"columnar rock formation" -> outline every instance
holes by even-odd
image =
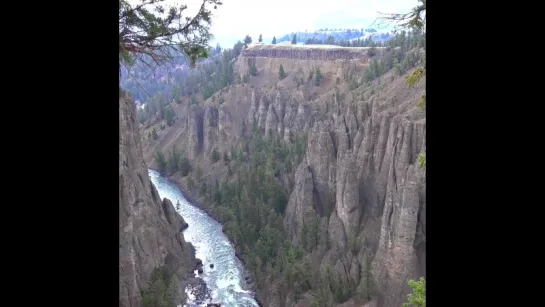
[[[306,45],[302,46],[298,45],[254,45],[247,48],[243,51],[242,56],[248,58],[256,57],[275,58],[281,58],[295,60],[314,60],[323,61],[346,60],[352,60],[356,59],[363,60],[368,58],[367,51],[370,48],[364,47],[343,47],[323,45]]]

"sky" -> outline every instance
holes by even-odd
[[[313,31],[320,28],[368,28],[379,15],[378,12],[391,13],[404,13],[416,6],[418,0],[223,0],[223,5],[213,12],[211,33],[215,36],[213,44],[218,43],[224,47],[229,48],[238,40],[242,40],[247,33],[256,41],[261,32],[265,43],[269,42],[273,36],[279,37],[295,31]],[[167,0],[166,2],[174,4],[188,4],[188,13],[195,12],[198,8],[201,2],[200,0]],[[132,0],[131,4],[139,0]]]

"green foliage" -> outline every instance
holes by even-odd
[[[419,4],[410,11],[410,12],[402,14],[384,14],[380,19],[384,22],[389,23],[401,28],[407,28],[412,29],[416,31],[425,31],[426,21],[426,0],[418,0]]]
[[[425,68],[423,67],[419,67],[412,73],[408,76],[407,77],[406,81],[409,87],[413,87],[421,80],[424,75],[425,77]]]
[[[424,110],[425,110],[426,104],[426,95],[423,95],[421,98],[421,99],[417,106]]]
[[[250,67],[250,75],[255,76],[257,76],[258,72],[255,62],[251,62]]]
[[[212,11],[208,8],[212,5],[214,9],[223,3],[219,0],[202,0],[202,5],[197,13],[192,17],[187,17],[185,13],[187,6],[164,5],[165,0],[144,0],[138,4],[132,4],[125,0],[119,0],[119,61],[121,74],[121,65],[132,66],[137,60],[148,64],[163,65],[172,61],[175,54],[181,52],[185,54],[190,61],[190,65],[194,66],[197,59],[208,57],[206,47],[211,37],[210,30]]]
[[[190,106],[197,105],[198,103],[196,99],[195,95],[191,95],[190,98],[189,106],[190,104]]]
[[[263,41],[262,34],[259,34],[258,42],[262,43]]]
[[[215,213],[224,225],[224,230],[234,244],[237,251],[242,257],[255,278],[258,286],[263,286],[267,283],[266,276],[285,280],[285,286],[282,291],[289,292],[297,299],[303,293],[311,289],[309,271],[309,265],[302,257],[304,250],[302,246],[291,246],[283,222],[283,214],[287,204],[290,191],[281,183],[280,176],[292,170],[290,165],[297,165],[303,157],[306,146],[306,135],[296,135],[294,143],[286,143],[275,137],[264,137],[254,124],[252,130],[247,132],[248,136],[238,148],[232,148],[229,166],[232,170],[230,178],[213,184],[202,184],[199,191],[205,203],[211,203],[211,211]]]
[[[340,304],[345,302],[349,299],[351,295],[349,286],[346,282],[342,281],[338,281],[340,282],[334,285],[335,302]]]
[[[175,122],[175,118],[176,114],[174,110],[173,110],[171,106],[168,106],[165,110],[165,119],[168,126],[170,126]]]
[[[360,281],[356,290],[357,296],[362,300],[366,302],[370,301],[372,299],[372,295],[375,289],[374,279],[371,272],[371,261],[369,257],[366,257],[362,265],[360,272]]]
[[[174,307],[178,305],[178,301],[181,293],[181,289],[180,282],[176,275],[171,273],[165,266],[160,266],[153,270],[147,289],[142,293],[142,307]]]
[[[287,76],[281,63],[279,70],[279,79],[281,80],[285,78]]]
[[[246,35],[244,39],[244,43],[247,45],[252,43],[252,38],[248,35]]]
[[[172,174],[180,170],[182,176],[187,176],[190,171],[191,171],[191,167],[189,159],[185,157],[184,153],[177,150],[175,145],[168,153],[168,154],[165,158],[165,154],[162,151],[158,150],[155,155],[156,162],[158,166],[159,171],[162,173]]]
[[[310,252],[316,247],[317,247],[320,242],[320,232],[319,225],[320,221],[318,217],[316,217],[307,222],[302,225],[301,231],[301,244],[306,251]]]
[[[167,163],[167,170],[169,174],[172,174],[179,170],[178,168],[179,164],[179,161],[182,155],[181,154],[177,149],[175,145],[168,154]]]
[[[184,156],[181,156],[179,160],[178,167],[179,171],[180,171],[182,176],[187,176],[191,170],[191,167],[190,162],[188,158]]]
[[[426,0],[418,0],[419,4],[410,11],[410,12],[402,14],[387,14],[380,19],[388,23],[392,23],[399,27],[413,30],[414,33],[423,38],[425,37],[426,25]],[[426,74],[426,70],[425,55],[423,61],[423,65],[417,69],[407,77],[407,83],[409,87],[413,87],[417,83],[421,81]],[[404,44],[406,46],[416,47],[425,49],[425,41],[422,39],[416,42]],[[424,109],[426,102],[426,98],[424,94],[418,106]]]
[[[426,166],[426,153],[420,153],[418,156],[418,163],[420,168],[425,168]]]
[[[164,173],[167,171],[167,162],[164,153],[160,151],[157,151],[155,155],[155,157],[157,165],[159,172]]]
[[[155,126],[152,130],[152,136],[153,140],[157,140],[158,138],[158,134],[156,129]]]
[[[316,86],[319,86],[321,81],[323,77],[323,76],[319,68],[317,68],[314,74],[314,82]]]
[[[403,303],[403,307],[426,307],[426,284],[425,280],[422,276],[418,281],[413,280],[409,280],[408,284],[412,289],[413,293],[408,294],[407,298],[407,302]]]
[[[295,33],[292,38],[291,44],[297,44],[297,36]]]
[[[426,59],[424,58],[419,50],[412,47],[420,45],[424,38],[423,34],[412,33],[402,32],[398,33],[387,42],[388,46],[381,57],[378,56],[374,58],[369,62],[369,66],[364,70],[364,81],[369,82],[373,81],[392,69],[395,75],[402,75],[414,67],[420,65],[421,61]],[[425,68],[423,71],[419,68],[412,74],[407,77],[407,81],[410,86],[414,86],[425,74]]]
[[[277,44],[276,38],[274,35],[271,43],[272,44]]]

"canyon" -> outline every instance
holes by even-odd
[[[426,173],[419,160],[426,151],[426,113],[418,105],[425,90],[425,80],[410,89],[405,81],[418,62],[413,63],[403,72],[391,69],[368,82],[361,81],[374,60],[387,61],[388,57],[396,57],[396,48],[354,48],[321,46],[315,47],[255,44],[245,49],[234,64],[236,74],[247,81],[225,87],[209,99],[196,105],[172,103],[178,119],[170,126],[160,131],[157,141],[145,136],[151,127],[139,137],[135,112],[125,99],[120,97],[120,152],[139,151],[143,154],[120,156],[120,202],[124,203],[120,227],[124,244],[120,272],[125,278],[121,289],[125,306],[138,306],[133,300],[151,267],[163,262],[178,264],[181,279],[187,279],[186,273],[194,262],[191,245],[185,242],[179,231],[181,217],[174,213],[168,200],[161,201],[148,179],[146,165],[158,169],[156,158],[157,151],[168,153],[176,148],[184,151],[193,169],[198,167],[203,173],[198,179],[194,175],[182,176],[179,171],[169,175],[183,190],[206,210],[214,206],[197,194],[198,183],[213,187],[216,180],[229,180],[231,164],[209,160],[215,151],[233,160],[232,151],[242,147],[254,127],[263,138],[275,138],[287,144],[295,142],[300,136],[305,135],[304,156],[290,170],[277,176],[277,181],[288,191],[289,197],[282,216],[284,226],[292,244],[301,244],[303,228],[317,221],[320,233],[327,240],[304,255],[313,270],[325,275],[330,268],[337,283],[355,288],[362,283],[364,266],[371,272],[375,288],[371,300],[365,302],[352,296],[336,306],[399,306],[410,291],[406,281],[426,275]],[[276,291],[282,281],[271,279],[268,287],[256,289],[263,306],[310,306],[314,288],[296,300],[292,295],[283,296]],[[419,59],[424,50],[412,48],[404,56]],[[309,76],[319,72],[322,77],[316,84]],[[280,67],[286,72],[287,77],[279,79]]]

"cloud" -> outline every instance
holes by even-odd
[[[301,0],[224,0],[224,4],[218,9],[213,20],[212,32],[220,43],[232,41],[229,45],[237,39],[241,39],[248,33],[255,41],[261,32],[266,42],[274,36],[279,36],[296,31],[313,30],[328,27],[346,27],[365,28],[372,24],[380,12],[396,13],[408,11],[417,4],[417,0],[335,0],[331,1]]]

